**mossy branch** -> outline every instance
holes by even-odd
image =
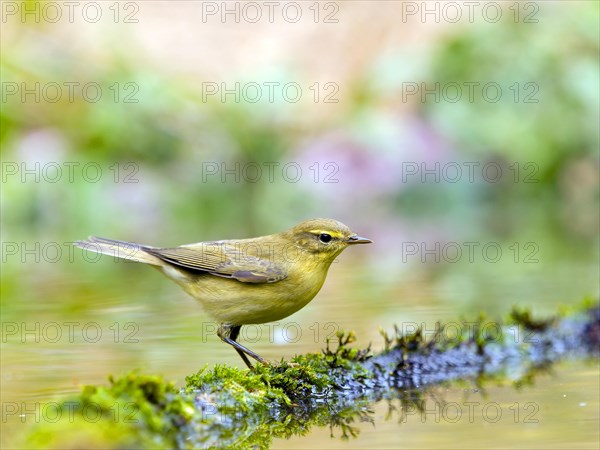
[[[600,352],[600,305],[588,304],[580,312],[544,320],[533,319],[529,311],[513,308],[507,321],[501,324],[481,316],[474,322],[464,321],[449,334],[447,326],[438,325],[429,339],[422,328],[405,335],[397,328],[390,334],[382,332],[385,350],[374,356],[369,348],[359,349],[350,346],[356,340],[353,333],[338,333],[336,346],[330,341],[322,352],[296,356],[292,360],[270,365],[257,365],[252,372],[226,366],[204,369],[186,378],[186,386],[181,390],[159,377],[132,373],[116,379],[111,378],[109,387],[87,386],[77,398],[61,402],[65,420],[39,425],[28,438],[27,444],[36,447],[72,447],[78,443],[106,448],[142,447],[147,448],[268,447],[273,438],[304,434],[314,425],[340,429],[342,439],[354,436],[358,431],[352,424],[356,421],[370,421],[369,405],[383,398],[399,397],[405,410],[422,408],[424,395],[429,387],[454,380],[474,380],[481,386],[489,378],[505,377],[504,373],[521,373],[510,382],[531,382],[537,370],[567,356],[598,356]]]

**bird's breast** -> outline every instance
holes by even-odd
[[[237,325],[266,323],[280,320],[296,312],[305,306],[314,298],[321,288],[326,275],[326,271],[302,271],[294,272],[294,268],[289,269],[288,278],[272,283],[246,283],[233,279],[216,276],[209,274],[190,274],[184,273],[174,268],[165,268],[164,272],[167,276],[175,281],[190,295],[199,301],[207,312],[218,321]]]

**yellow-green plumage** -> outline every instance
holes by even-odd
[[[241,325],[266,323],[284,318],[296,312],[312,300],[322,287],[331,263],[347,246],[356,243],[368,243],[372,241],[356,236],[346,225],[331,219],[314,219],[302,223],[281,233],[249,239],[227,240],[195,243],[172,248],[157,248],[128,242],[92,237],[85,241],[78,241],[76,245],[96,252],[153,265],[176,282],[190,295],[201,302],[205,310],[226,328],[237,329],[236,336]],[[258,356],[236,343],[234,347],[254,357]]]

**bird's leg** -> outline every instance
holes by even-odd
[[[246,355],[247,355],[262,363],[266,362],[264,359],[254,352],[250,350],[236,341],[242,327],[228,324],[220,324],[216,334],[225,342],[231,345],[238,353],[249,368],[252,369],[253,367]]]
[[[250,370],[254,368],[253,367],[248,358],[244,352],[241,348],[246,348],[240,344],[236,340],[241,330],[241,326],[235,326],[230,328],[229,327],[230,332],[229,335],[229,339],[221,337],[223,340],[233,346]]]

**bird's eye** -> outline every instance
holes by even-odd
[[[324,243],[329,243],[332,239],[331,235],[326,233],[323,233],[319,235],[319,240]]]

